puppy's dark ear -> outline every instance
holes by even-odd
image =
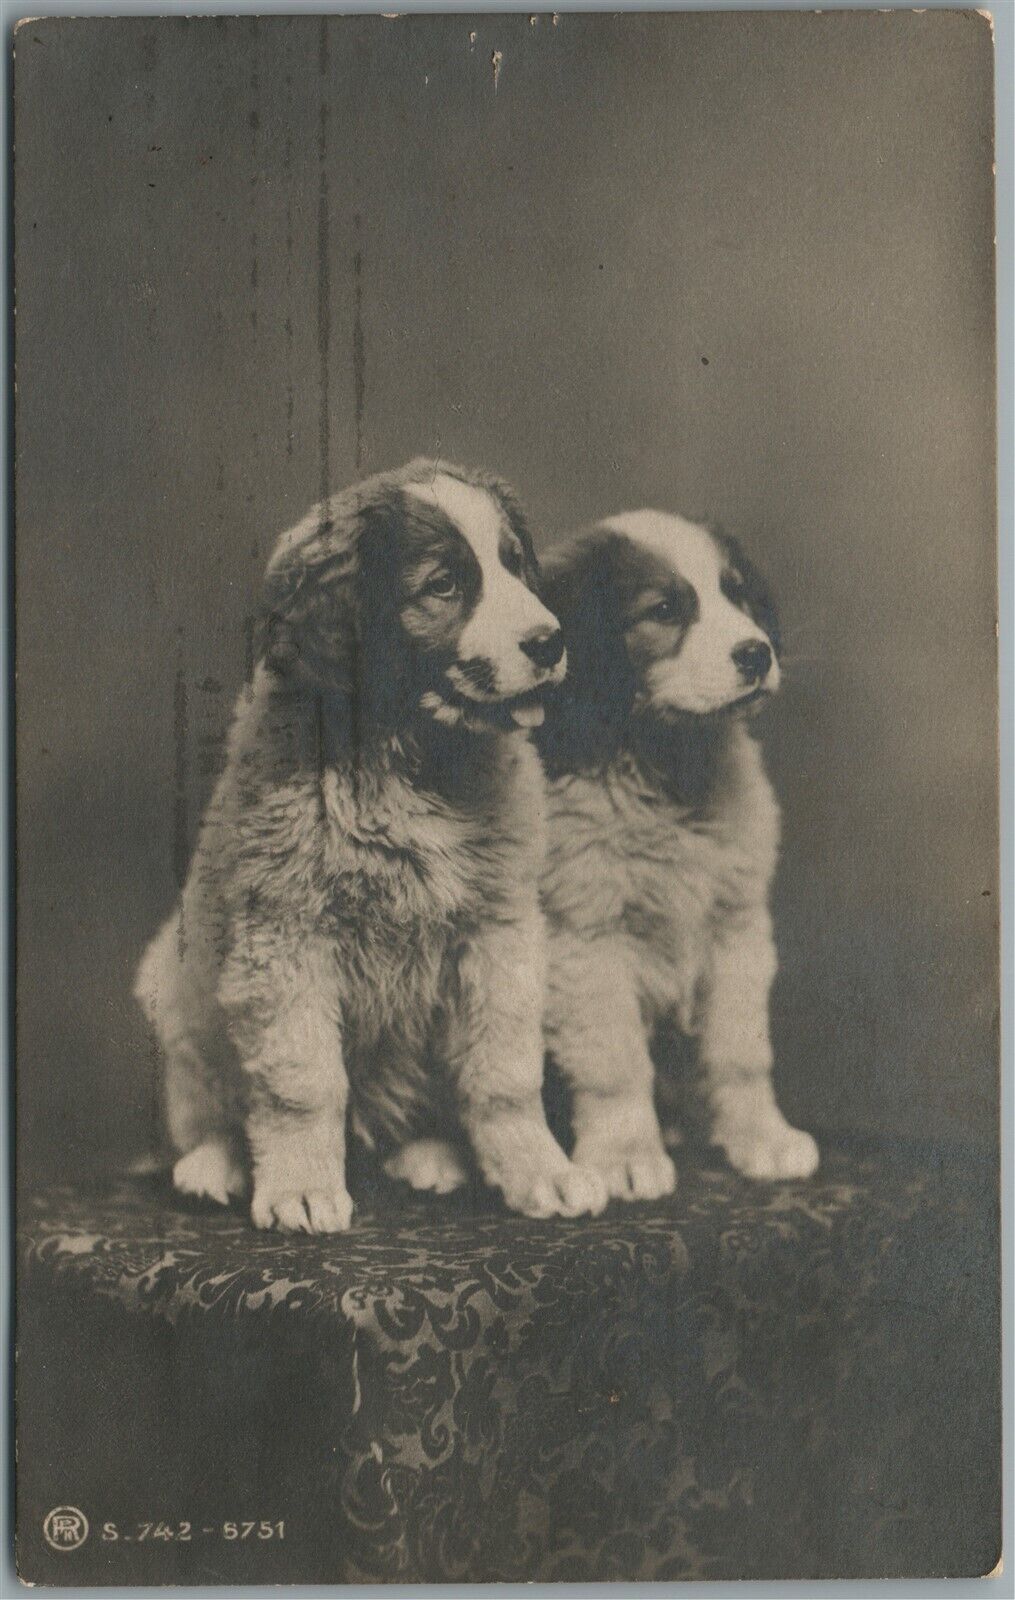
[[[617,587],[615,557],[616,536],[602,530],[595,530],[549,552],[542,563],[542,591],[546,603],[560,621],[569,661],[565,681],[549,698],[546,719],[538,741],[551,772],[578,771],[599,766],[617,750],[634,703],[637,681],[626,650]]]
[[[265,662],[273,671],[322,690],[340,689],[349,681],[358,633],[356,596],[361,520],[358,506],[339,495],[327,507],[317,508],[281,537],[268,565],[262,592],[262,630]]]
[[[724,532],[717,532],[716,536],[730,569],[743,583],[737,586],[743,596],[736,601],[745,611],[767,634],[777,655],[781,648],[780,626],[774,598],[769,584],[748,556],[737,539]]]

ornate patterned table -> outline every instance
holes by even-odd
[[[409,1198],[366,1169],[359,1174],[360,1212],[349,1235],[321,1240],[256,1234],[241,1215],[184,1207],[155,1179],[49,1190],[22,1203],[18,1391],[26,1412],[19,1476],[20,1567],[27,1578],[45,1582],[453,1581],[980,1573],[994,1565],[1000,1512],[994,1177],[967,1157],[837,1145],[813,1182],[758,1188],[705,1161],[683,1166],[679,1193],[667,1204],[613,1208],[600,1220],[532,1222],[499,1213],[487,1197]],[[76,1551],[50,1550],[41,1531],[47,1511],[68,1503],[86,1513],[90,1536]]]

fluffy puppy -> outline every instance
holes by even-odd
[[[549,776],[550,846],[542,887],[549,932],[548,1046],[572,1088],[573,1162],[602,1176],[612,1196],[652,1198],[672,1190],[676,1174],[663,1142],[654,1101],[653,1049],[661,1033],[674,1029],[695,1039],[712,1119],[712,1136],[736,1169],[755,1178],[807,1177],[819,1163],[815,1141],[786,1122],[773,1095],[768,998],[777,963],[768,903],[779,838],[779,808],[747,724],[748,712],[779,687],[778,629],[771,596],[736,544],[676,516],[644,510],[615,517],[549,555],[544,565],[545,592],[562,625],[570,662],[567,682],[553,696],[539,740]]]
[[[497,478],[419,459],[339,493],[281,538],[265,577],[266,653],[237,703],[225,768],[209,805],[180,905],[143,957],[136,990],[163,1046],[166,1114],[178,1189],[223,1200],[250,1187],[254,1225],[322,1233],[345,1229],[353,1212],[344,1177],[347,1105],[365,1137],[389,1153],[390,1170],[419,1187],[449,1189],[465,1177],[464,1150],[446,1139],[448,1126],[462,1128],[482,1173],[514,1209],[533,1216],[596,1210],[606,1201],[597,1175],[573,1167],[548,1131],[541,1102],[545,937],[536,891],[546,822],[543,777],[526,732],[542,719],[540,692],[565,674],[565,653],[556,619],[539,599],[531,539],[514,496]]]

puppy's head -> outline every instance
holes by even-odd
[[[774,606],[766,586],[734,541],[673,515],[645,509],[612,518],[548,556],[544,574],[548,600],[560,618],[571,663],[565,695],[579,734],[596,743],[617,735],[631,717],[703,718],[748,708],[775,691],[779,684],[779,631]]]
[[[567,664],[558,621],[539,598],[536,560],[526,522],[510,489],[494,477],[420,459],[395,473],[380,475],[340,494],[283,538],[270,563],[266,580],[267,658],[275,670],[302,677],[322,691],[354,696],[365,713],[396,721],[418,710],[440,723],[474,728],[536,726],[542,719],[541,691],[562,678]]]

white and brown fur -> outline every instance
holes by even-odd
[[[779,807],[747,723],[748,709],[779,686],[778,627],[770,595],[737,546],[678,516],[647,510],[617,516],[549,554],[544,564],[545,592],[562,625],[570,662],[567,682],[553,694],[539,741],[549,775],[550,847],[542,886],[550,939],[546,1041],[571,1090],[575,1164],[601,1174],[612,1196],[647,1199],[671,1191],[676,1177],[656,1115],[654,1053],[668,1032],[694,1038],[711,1119],[711,1136],[737,1170],[760,1180],[808,1176],[819,1163],[815,1140],[783,1119],[773,1092],[768,995],[778,964],[768,903],[779,843]]]
[[[166,1115],[178,1189],[222,1200],[249,1189],[252,1221],[259,1227],[325,1232],[347,1228],[353,1211],[345,1180],[347,1111],[397,1175],[420,1187],[449,1189],[464,1179],[469,1153],[512,1208],[533,1215],[599,1210],[606,1198],[597,1176],[573,1167],[546,1127],[541,1101],[545,940],[536,887],[544,849],[545,783],[527,731],[541,719],[540,690],[562,678],[566,662],[556,621],[539,599],[531,540],[513,494],[496,478],[419,459],[336,495],[280,539],[265,579],[266,653],[237,703],[225,767],[207,811],[180,904],[144,956],[135,988],[163,1047]]]

